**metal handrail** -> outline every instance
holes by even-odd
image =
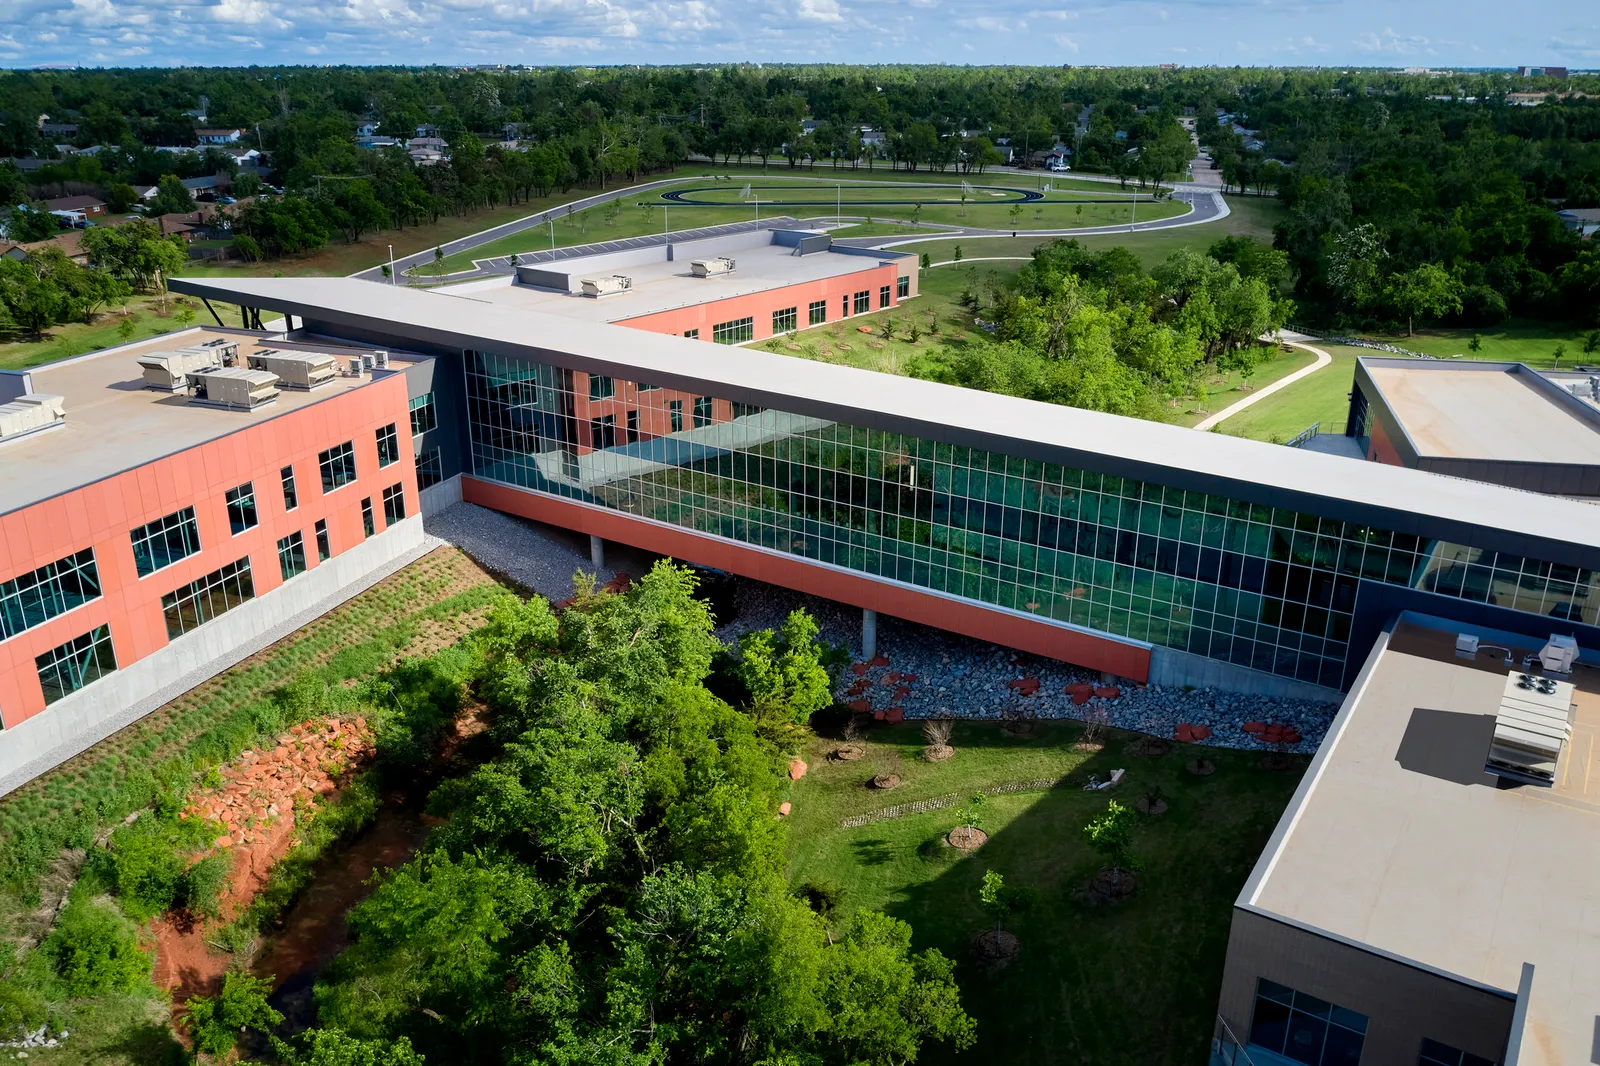
[[[1216,1016],[1211,1049],[1211,1061],[1213,1066],[1256,1066],[1243,1045],[1220,1014]]]
[[[1290,440],[1285,444],[1289,447],[1299,447],[1312,439],[1318,435],[1320,427],[1320,421],[1312,425]]]

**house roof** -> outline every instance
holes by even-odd
[[[194,133],[198,136],[237,135],[242,135],[243,131],[241,128],[197,128]]]
[[[79,210],[96,207],[105,207],[105,202],[98,197],[86,195],[78,195],[53,199],[45,201],[46,209],[52,211],[64,211]]]
[[[15,242],[0,242],[0,254],[9,254],[16,249],[26,253],[30,253],[57,248],[69,257],[77,257],[85,254],[80,246],[85,231],[76,229],[64,231],[56,236],[42,241],[21,243]]]

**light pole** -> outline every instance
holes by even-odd
[[[390,272],[391,286],[395,283],[394,281],[395,267],[392,246],[392,244],[388,245]]]
[[[547,222],[550,228],[551,250],[553,255],[556,249],[556,242],[553,225],[553,215],[547,214]]]
[[[1130,232],[1135,231],[1136,221],[1137,188],[1131,193],[1130,216]]]

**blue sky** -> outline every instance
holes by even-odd
[[[1057,6],[1033,0],[0,0],[0,65],[238,65],[263,63],[566,64],[782,61],[1131,64],[1140,63],[1367,66],[1564,64],[1600,68],[1600,1],[1544,0],[1514,4],[1481,0],[1118,0]]]

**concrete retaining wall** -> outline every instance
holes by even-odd
[[[276,589],[239,606],[151,654],[48,706],[44,711],[0,733],[0,796],[14,789],[132,723],[191,688],[279,640],[443,543],[424,534],[421,515],[413,516],[296,577]]]
[[[1336,689],[1296,680],[1178,650],[1155,646],[1151,652],[1149,683],[1169,687],[1203,687],[1244,694],[1305,700],[1338,704],[1344,699],[1343,693]]]
[[[431,516],[457,503],[462,502],[462,476],[458,474],[419,492],[421,514],[425,516]]]

